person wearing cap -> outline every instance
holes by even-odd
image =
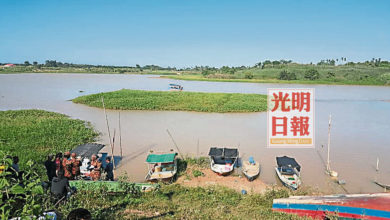
[[[80,170],[81,162],[77,157],[76,153],[72,153],[71,156],[72,169],[72,173],[73,179],[77,179],[75,178],[80,175]]]
[[[93,166],[94,167],[90,174],[92,179],[93,180],[95,181],[100,179],[101,173],[101,162],[97,160],[97,157],[94,153],[91,157],[91,166]]]
[[[53,162],[53,155],[49,154],[46,161],[45,160],[44,165],[45,167],[47,172],[48,180],[51,182],[54,176],[55,178],[56,174],[56,164],[54,160]]]
[[[70,158],[70,152],[65,152],[63,162],[62,160],[62,164],[64,171],[64,176],[69,180],[73,179],[72,178],[72,162]]]

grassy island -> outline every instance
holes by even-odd
[[[208,112],[217,112],[221,113],[234,112],[255,112],[266,111],[267,102],[266,95],[254,94],[219,93],[184,92],[152,91],[130,90],[125,89],[117,91],[83,96],[73,99],[73,102],[78,103],[85,104],[89,106],[102,108],[102,103],[101,98],[104,97],[105,107],[109,109],[134,110],[149,110],[172,111],[185,111]]]

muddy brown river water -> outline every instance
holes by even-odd
[[[390,185],[390,87],[358,86],[266,84],[188,81],[180,81],[153,77],[149,75],[97,74],[0,74],[0,110],[23,109],[42,109],[62,113],[78,119],[90,121],[95,128],[102,133],[99,142],[108,144],[107,131],[103,110],[73,103],[69,100],[81,95],[118,90],[124,88],[146,90],[168,90],[168,83],[177,83],[182,85],[185,91],[250,93],[266,94],[268,88],[315,88],[316,101],[315,124],[315,135],[316,147],[312,149],[266,149],[266,113],[235,113],[231,114],[159,111],[121,111],[122,141],[124,157],[118,169],[119,174],[125,172],[135,181],[143,181],[147,170],[144,160],[149,149],[161,150],[174,149],[173,144],[165,130],[169,129],[183,153],[189,155],[207,155],[210,146],[226,146],[239,147],[240,154],[245,160],[251,155],[260,161],[262,168],[260,179],[269,184],[279,184],[273,168],[276,164],[275,157],[285,155],[295,157],[302,167],[303,184],[329,193],[342,192],[325,174],[324,170],[326,155],[328,116],[332,113],[331,162],[332,168],[339,173],[339,178],[346,181],[345,189],[350,193],[373,192],[383,192],[381,188],[371,182],[375,179]],[[108,110],[108,116],[111,129],[118,133],[118,111]],[[377,156],[380,160],[380,172],[375,171]],[[115,154],[119,154],[118,141]]]

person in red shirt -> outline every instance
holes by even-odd
[[[97,159],[96,155],[92,155],[91,158],[91,166],[95,167],[92,169],[94,170],[92,170],[90,175],[92,179],[93,180],[95,181],[100,179],[101,173],[101,164]]]
[[[77,157],[76,153],[72,153],[71,155],[72,171],[72,175],[75,180],[80,174],[80,168],[81,164],[80,160],[75,157]]]
[[[62,164],[64,171],[64,176],[69,180],[73,178],[72,173],[72,162],[70,158],[70,152],[66,152],[64,155],[63,162],[62,160]]]

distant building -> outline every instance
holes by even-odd
[[[16,65],[14,64],[6,64],[2,67],[14,67]]]

